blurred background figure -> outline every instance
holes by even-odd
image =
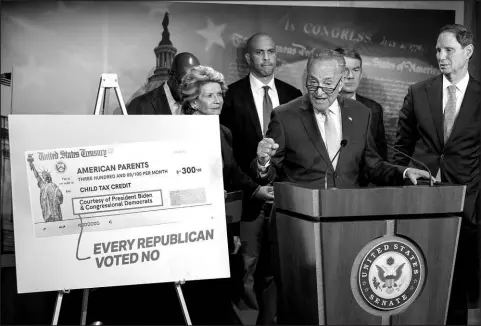
[[[342,88],[339,94],[344,97],[353,99],[359,101],[371,110],[371,130],[377,149],[378,154],[385,160],[388,160],[387,155],[387,151],[385,131],[383,116],[384,111],[382,107],[378,102],[360,95],[356,92],[359,86],[362,78],[362,58],[356,50],[343,48],[336,48],[335,51],[343,55],[346,63],[346,77]]]
[[[176,55],[173,60],[169,73],[169,79],[159,87],[135,98],[128,104],[126,108],[129,115],[151,115],[155,114],[159,115],[177,115],[182,114],[181,109],[179,84],[182,79],[189,70],[191,68],[200,64],[200,63],[196,56],[187,52],[183,52]]]

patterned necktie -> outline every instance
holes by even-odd
[[[335,117],[329,109],[324,113],[325,117],[324,127],[325,129],[326,144],[329,155],[331,161],[336,154],[340,146],[340,138],[337,130],[335,126],[335,120],[334,122]],[[332,163],[335,170],[337,162],[338,160],[338,156]]]
[[[456,114],[456,86],[451,84],[448,88],[448,98],[444,112],[444,143],[446,143],[450,135],[455,120]]]
[[[271,113],[273,109],[273,107],[271,99],[267,91],[271,88],[268,86],[263,86],[264,92],[265,90],[263,101],[263,131],[264,135],[267,133],[268,127],[270,120]]]

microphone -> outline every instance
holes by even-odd
[[[343,147],[345,147],[347,145],[347,141],[348,140],[344,139],[340,142],[340,147],[336,153],[331,161],[331,165],[333,163],[338,155],[340,155],[340,153]],[[333,178],[334,188],[336,188],[336,182],[335,178]],[[333,175],[335,173],[334,171]]]
[[[419,164],[425,168],[425,169],[429,174],[429,183],[430,187],[433,187],[433,183],[432,176],[430,169],[423,163],[406,154],[392,146],[386,143],[387,146],[392,149],[396,152],[408,158],[414,162]]]

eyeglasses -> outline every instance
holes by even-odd
[[[333,87],[326,87],[313,84],[306,81],[306,87],[308,91],[313,92],[317,92],[319,88],[325,93],[328,94],[332,94],[336,89],[342,79],[342,76],[338,81],[336,85]]]

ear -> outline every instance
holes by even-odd
[[[465,53],[468,59],[470,59],[473,54],[474,50],[474,48],[473,44],[468,44],[470,45],[465,46],[464,51],[465,49]]]
[[[246,61],[250,66],[251,62],[251,58],[249,53],[246,53],[245,56]]]

